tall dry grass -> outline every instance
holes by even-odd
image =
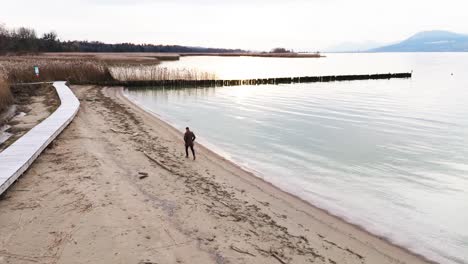
[[[41,56],[18,56],[14,57],[0,57],[0,65],[3,65],[7,74],[7,80],[11,83],[22,83],[63,80],[68,81],[73,84],[104,84],[115,81],[148,81],[171,80],[213,80],[217,79],[215,74],[200,71],[193,69],[180,68],[178,69],[171,69],[164,67],[152,65],[117,64],[108,64],[101,60],[89,57],[81,57],[53,58]],[[34,66],[38,66],[40,71],[39,78],[34,74]]]
[[[122,66],[110,67],[110,72],[113,78],[120,81],[149,81],[172,80],[215,80],[217,79],[216,75],[212,73],[199,71],[194,69],[180,68],[174,69],[170,69],[165,67],[157,66],[145,66]]]
[[[7,78],[10,83],[24,83],[33,82],[54,81],[61,80],[76,84],[88,83],[105,82],[113,80],[108,68],[105,64],[96,61],[88,60],[62,60],[40,59],[28,58],[30,59],[9,59],[0,61],[0,64],[3,64],[7,73]],[[34,70],[34,66],[38,66],[40,71],[39,76],[36,76]]]
[[[0,113],[3,111],[12,103],[13,99],[10,89],[10,87],[6,79],[7,79],[6,72],[0,64]]]

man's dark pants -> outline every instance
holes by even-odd
[[[195,158],[195,156],[194,145],[192,144],[186,144],[185,147],[186,153],[186,157],[187,157],[189,156],[188,149],[190,147],[192,153],[194,158]]]

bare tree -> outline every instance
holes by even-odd
[[[57,41],[58,36],[56,32],[54,31],[50,31],[52,32],[44,33],[42,39],[48,41]]]

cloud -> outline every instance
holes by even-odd
[[[468,8],[468,3],[464,0],[425,1],[423,5],[418,1],[395,0],[390,4],[384,4],[380,1],[368,0],[290,0],[242,0],[234,1],[212,0],[198,0],[194,1],[182,0],[58,0],[16,0],[3,2],[0,11],[0,19],[9,26],[27,26],[36,28],[40,33],[55,29],[63,39],[77,39],[98,40],[108,42],[127,42],[217,46],[222,47],[236,47],[258,49],[268,49],[278,46],[304,50],[314,50],[323,49],[344,42],[359,42],[370,40],[384,43],[403,39],[421,30],[444,29],[468,34],[468,26],[465,12]]]

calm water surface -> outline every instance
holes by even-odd
[[[446,53],[434,54],[329,54],[327,58],[315,59],[229,58],[209,57],[191,57],[166,64],[167,67],[190,67],[215,73],[225,79],[338,74],[380,73],[407,71],[415,71],[412,79],[301,84],[190,89],[129,89],[125,92],[131,98],[181,129],[188,125],[193,129],[202,142],[236,162],[254,171],[261,177],[277,186],[366,229],[442,263],[468,263],[468,54]]]

